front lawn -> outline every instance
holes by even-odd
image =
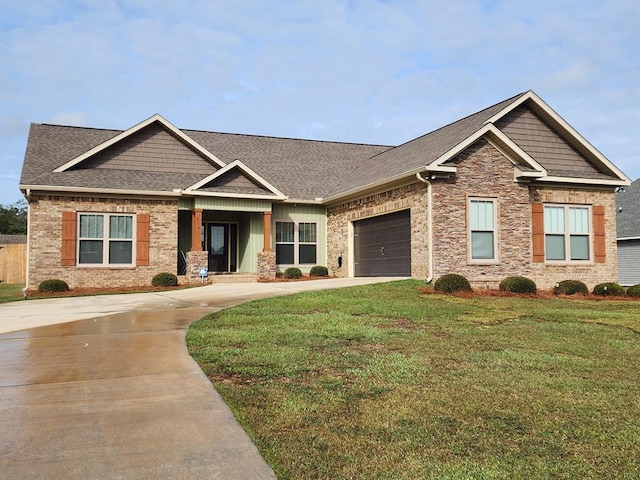
[[[0,303],[4,303],[11,302],[23,299],[23,294],[22,290],[25,286],[22,284],[10,284],[0,283]]]
[[[410,281],[307,293],[253,302],[213,314],[193,324],[187,335],[188,348],[281,479],[326,479],[637,479],[640,475],[640,302],[479,296],[468,298],[421,293],[422,282]]]

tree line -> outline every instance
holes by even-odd
[[[27,202],[23,199],[9,205],[0,205],[0,234],[6,234],[23,235],[27,233]]]

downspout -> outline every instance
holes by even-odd
[[[28,299],[27,298],[27,293],[29,286],[29,278],[30,250],[31,212],[31,190],[27,188],[24,194],[27,201],[27,250],[26,267],[25,282],[25,286],[22,291],[24,300]]]
[[[434,275],[433,256],[433,229],[432,206],[432,184],[430,180],[423,178],[419,172],[416,173],[416,178],[427,185],[428,204],[427,208],[428,242],[428,265],[429,271],[428,276],[425,282],[430,283],[433,279]]]

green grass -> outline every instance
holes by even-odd
[[[254,302],[213,314],[193,324],[187,334],[188,348],[281,479],[599,479],[603,478],[632,479],[640,478],[640,302],[488,297],[465,298],[420,293],[421,282],[405,281],[394,283],[308,293]]]
[[[8,284],[0,283],[0,303],[4,303],[11,302],[24,299],[23,298],[22,288],[24,288],[24,284]]]

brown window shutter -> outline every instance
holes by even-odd
[[[596,205],[592,206],[594,242],[594,261],[597,263],[606,263],[605,220],[605,208],[601,205]]]
[[[150,214],[138,214],[136,222],[136,266],[149,266],[149,250],[150,228]]]
[[[542,203],[532,203],[532,226],[533,262],[545,262],[545,246],[544,223],[544,207]]]
[[[77,219],[76,212],[70,211],[62,212],[62,233],[61,256],[61,266],[76,266],[76,225]]]

